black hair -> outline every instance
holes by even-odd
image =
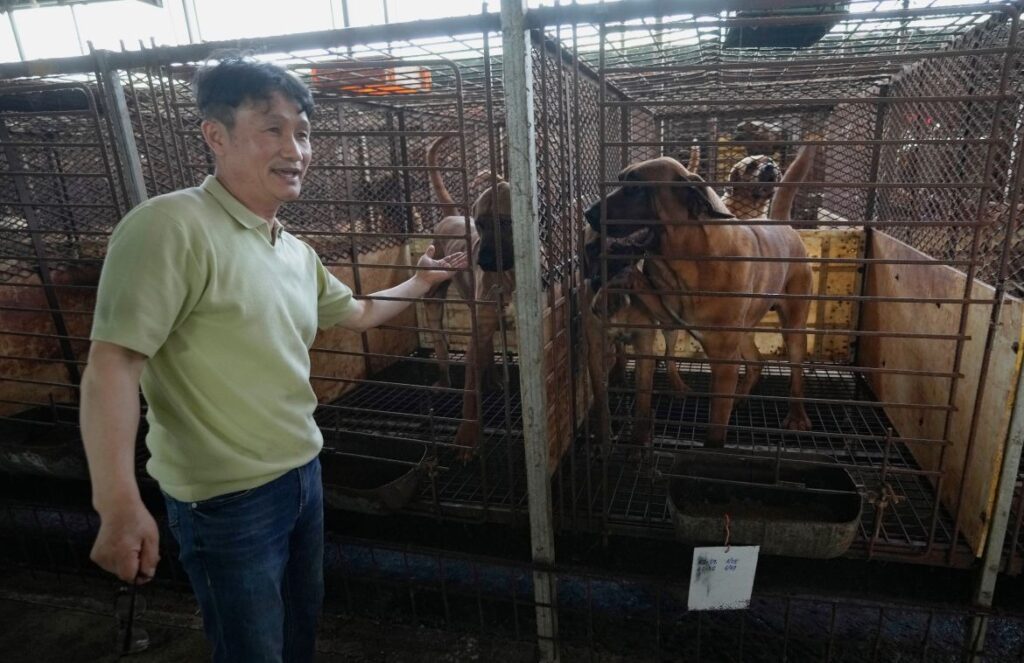
[[[314,104],[310,91],[300,79],[279,65],[257,61],[244,56],[233,55],[220,59],[217,64],[204,66],[197,71],[193,80],[193,89],[200,114],[204,120],[217,120],[229,128],[233,127],[235,110],[247,102],[269,101],[272,94],[278,93],[295,102],[311,120],[313,114]]]

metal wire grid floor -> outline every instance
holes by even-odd
[[[354,433],[428,446],[428,456],[435,468],[411,506],[414,510],[426,509],[452,515],[483,515],[492,507],[505,514],[526,513],[527,506],[521,405],[514,359],[508,359],[510,375],[507,403],[505,391],[489,390],[482,394],[482,440],[475,457],[467,463],[457,458],[458,448],[451,445],[461,419],[462,395],[460,391],[442,391],[424,388],[435,375],[421,363],[400,362],[378,376],[382,382],[368,382],[318,410],[317,420],[325,435],[325,449],[332,449],[332,436]],[[452,353],[454,380],[459,383],[461,354]],[[497,357],[496,368],[501,371],[502,357]],[[411,378],[415,384],[403,384]]]
[[[811,454],[845,466],[862,493],[880,493],[884,466],[885,482],[902,501],[883,510],[876,540],[871,544],[879,511],[865,500],[859,534],[849,554],[940,563],[950,552],[954,565],[968,565],[973,557],[962,536],[953,542],[954,525],[950,514],[937,504],[934,489],[863,382],[854,371],[838,366],[824,366],[805,371],[806,398],[827,402],[808,402],[806,408],[815,428],[807,434],[782,430],[789,377],[780,368],[766,367],[754,396],[734,410],[727,446],[753,450]],[[320,410],[317,419],[328,435],[352,433],[402,440],[432,448],[437,465],[408,508],[413,511],[504,522],[526,515],[527,502],[522,437],[522,417],[514,372],[507,400],[503,390],[483,393],[484,438],[475,458],[467,463],[458,460],[450,443],[460,419],[461,393],[426,390],[420,385],[400,384],[395,376],[409,375],[409,362],[400,362],[387,372],[388,382],[369,382]],[[631,445],[617,443],[603,460],[582,435],[563,460],[554,485],[555,509],[561,527],[613,532],[642,537],[673,538],[673,526],[667,503],[667,481],[658,474],[670,471],[671,451],[700,447],[701,423],[707,421],[707,398],[671,396],[664,371],[659,368],[655,376],[653,407],[655,419],[654,462],[644,465]],[[628,441],[632,394],[624,390],[610,394],[615,438]],[[707,391],[710,376],[707,363],[680,363],[686,381],[696,392]]]
[[[883,510],[877,540],[871,548],[872,555],[901,559],[930,553],[937,561],[952,548],[961,564],[969,564],[972,555],[961,536],[953,547],[953,518],[940,505],[936,513],[936,492],[878,403],[874,403],[868,387],[855,372],[836,365],[805,370],[805,397],[825,401],[805,404],[814,429],[803,434],[781,429],[787,408],[783,398],[788,392],[788,374],[776,367],[767,367],[751,398],[735,407],[727,439],[728,447],[764,452],[775,451],[812,455],[845,466],[862,494],[880,493],[885,465],[885,481],[902,501]],[[708,420],[708,399],[670,395],[666,374],[659,369],[655,377],[652,410],[654,418],[654,461],[645,467],[633,448],[626,445],[614,446],[604,476],[600,467],[591,467],[589,482],[577,473],[577,492],[565,496],[589,514],[605,513],[606,527],[634,534],[641,532],[672,537],[673,526],[667,503],[667,482],[657,474],[670,472],[673,451],[701,448],[702,424]],[[615,438],[628,441],[633,395],[624,390],[609,394]],[[854,554],[867,554],[878,516],[875,508],[865,500],[859,535],[853,546]],[[698,393],[710,391],[709,365],[695,362],[680,364],[685,382]],[[576,455],[587,453],[583,445],[576,446]],[[630,384],[633,376],[629,372],[625,383]]]

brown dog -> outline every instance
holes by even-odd
[[[468,448],[459,454],[464,460],[470,457],[480,435],[480,415],[476,394],[478,370],[485,374],[491,373],[494,361],[493,337],[499,326],[498,295],[507,304],[515,285],[511,231],[511,202],[509,185],[498,175],[496,189],[487,188],[473,204],[471,217],[456,215],[457,206],[449,193],[437,168],[439,149],[449,137],[441,137],[428,147],[426,162],[431,167],[430,178],[435,194],[448,215],[434,227],[434,234],[446,236],[433,239],[435,260],[462,251],[470,253],[473,273],[459,272],[451,279],[440,284],[427,293],[425,307],[428,327],[437,331],[433,333],[435,354],[439,364],[439,386],[450,386],[448,337],[444,330],[444,303],[450,283],[454,283],[463,299],[485,304],[476,308],[477,324],[469,343],[462,416],[463,420],[456,434],[455,444]],[[487,172],[474,177],[474,183],[491,180],[491,174]],[[471,244],[467,251],[467,235]]]
[[[721,201],[733,216],[746,220],[765,218],[777,221],[790,221],[798,189],[794,186],[783,186],[767,185],[763,187],[737,187],[728,189]],[[803,145],[781,179],[782,185],[803,182],[809,174],[817,152],[817,145]],[[667,329],[662,332],[665,340],[665,354],[668,378],[672,389],[678,393],[689,393],[689,389],[679,374],[677,362],[673,357],[680,329]],[[774,165],[774,161],[762,155],[742,159],[734,165],[730,177],[730,181],[762,181],[759,168],[752,171],[745,163],[752,159],[766,159]],[[691,147],[690,164],[695,163],[694,154]],[[806,139],[815,140],[819,136],[811,134]],[[750,213],[756,204],[758,214]],[[687,167],[691,174],[697,174],[692,167]],[[737,180],[732,177],[738,172],[742,173]],[[700,163],[698,153],[696,163]]]
[[[631,165],[618,176],[624,184],[606,197],[608,237],[625,237],[644,225],[659,235],[655,255],[645,260],[642,268],[629,271],[631,303],[617,313],[627,323],[656,321],[663,326],[689,326],[711,361],[712,403],[706,445],[718,448],[724,445],[726,428],[736,396],[746,396],[761,374],[761,357],[751,332],[742,329],[755,327],[770,309],[778,310],[791,365],[791,400],[784,426],[793,430],[809,430],[810,422],[801,400],[803,393],[802,363],[807,350],[805,328],[809,304],[804,298],[772,298],[773,294],[801,295],[811,293],[812,279],[810,266],[804,262],[786,262],[807,257],[799,236],[791,227],[762,224],[737,225],[705,224],[701,221],[734,218],[715,193],[674,158],[662,157]],[[634,329],[631,336],[638,353],[634,442],[651,443],[651,391],[654,363],[652,355],[654,329]],[[602,426],[608,426],[608,403],[603,383],[601,355],[594,351],[604,344],[597,319],[585,323],[591,350],[590,369],[597,413]],[[594,232],[600,232],[601,201],[596,202],[584,215]],[[770,262],[695,260],[691,258],[727,257],[779,258]],[[684,294],[688,291],[748,294],[744,297]],[[584,315],[593,315],[593,301],[584,302]],[[739,381],[739,365],[747,361],[744,379]]]

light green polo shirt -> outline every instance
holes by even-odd
[[[262,485],[313,459],[322,448],[322,437],[312,415],[318,401],[310,384],[310,348],[317,330],[342,322],[354,309],[353,293],[324,267],[312,248],[282,229],[273,243],[268,223],[243,206],[212,175],[200,186],[156,197],[133,209],[113,231],[101,275],[91,338],[135,350],[148,357],[142,376],[142,389],[149,406],[147,443],[152,455],[146,469],[166,493],[181,501],[195,501]]]

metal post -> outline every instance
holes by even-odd
[[[198,30],[195,19],[194,8],[190,4],[190,0],[181,0],[185,21],[185,25],[188,35],[189,43],[193,44],[197,42],[196,34]]]
[[[13,10],[9,10],[7,13],[10,25],[15,42],[16,47],[21,61],[25,61],[25,54],[19,31],[18,32]]]
[[[78,41],[80,54],[85,55],[86,53],[86,48],[81,33],[75,4],[69,5],[69,9],[72,19],[77,41]]]
[[[118,71],[111,68],[107,61],[108,52],[101,50],[93,51],[97,64],[97,70],[101,75],[106,112],[112,123],[115,144],[125,171],[125,181],[130,207],[135,207],[148,199],[142,167],[124,92]]]
[[[978,579],[973,598],[975,605],[985,608],[991,608],[997,579],[1001,565],[1009,519],[1011,515],[1012,499],[1024,444],[1024,372],[1019,367],[1014,401],[992,517],[990,524]],[[980,661],[983,649],[988,618],[983,615],[972,618],[969,633],[971,663]]]
[[[343,23],[343,27],[346,28],[350,27],[350,21],[348,4],[347,0],[341,0],[341,4]]]
[[[526,0],[502,0],[503,63],[509,152],[509,173],[514,231],[514,256],[517,276],[515,292],[524,437],[532,553],[533,561],[541,567],[552,565],[555,559],[551,492],[548,463],[548,436],[544,369],[542,313],[545,300],[541,280],[538,194],[536,176],[536,149],[533,111],[532,46],[525,22]],[[558,662],[556,594],[555,576],[547,571],[534,571],[534,590],[539,645],[542,661]]]

